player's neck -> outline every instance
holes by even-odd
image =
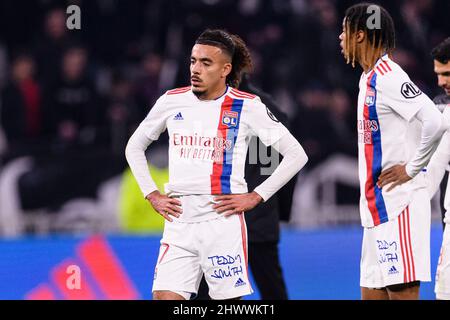
[[[360,66],[361,66],[364,72],[365,73],[367,74],[372,68],[373,70],[373,64],[363,63],[365,62],[360,62]]]
[[[363,58],[358,59],[360,65],[363,69],[366,74],[372,70],[380,59],[383,57],[384,53],[378,50],[376,51],[371,51],[365,54],[365,57]],[[358,56],[362,57],[361,54]]]
[[[219,98],[224,95],[227,89],[227,88],[226,84],[225,84],[218,86],[219,87],[207,91],[202,94],[198,95],[197,96],[199,100],[215,100]]]

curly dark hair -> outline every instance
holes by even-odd
[[[203,44],[218,47],[225,51],[231,58],[232,69],[225,82],[231,87],[238,88],[239,85],[242,79],[242,75],[252,71],[253,65],[250,53],[244,41],[237,35],[228,33],[227,31],[220,29],[207,29],[198,37],[195,43],[198,44]]]

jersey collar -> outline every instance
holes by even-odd
[[[229,93],[230,89],[231,88],[227,85],[226,84],[226,88],[222,95],[221,95],[214,99],[208,100],[200,100],[193,92],[191,86],[191,92],[195,99],[200,102],[209,102],[216,101],[222,99],[225,95]]]
[[[366,72],[363,71],[363,75],[366,76],[367,76],[372,73],[373,70],[383,61],[389,61],[390,59],[387,53],[385,53],[379,58],[378,59],[372,68]]]

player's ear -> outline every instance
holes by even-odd
[[[229,75],[232,69],[232,64],[230,63],[225,63],[223,67],[222,77],[225,78]]]
[[[357,43],[361,43],[365,40],[366,36],[365,32],[361,30],[359,30],[358,32],[357,30],[356,37],[356,41]]]

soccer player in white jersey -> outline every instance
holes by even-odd
[[[364,69],[360,79],[357,113],[358,147],[360,190],[360,213],[364,229],[360,270],[360,282],[362,299],[418,299],[420,281],[430,281],[430,202],[427,190],[424,169],[441,138],[446,126],[441,114],[430,99],[414,84],[400,66],[390,59],[395,41],[395,33],[393,21],[388,12],[380,6],[363,3],[347,8],[343,22],[343,31],[340,36],[342,52],[348,63],[357,63]]]
[[[247,235],[244,213],[272,196],[306,164],[308,158],[300,144],[266,107],[257,96],[237,90],[242,73],[252,67],[251,58],[243,40],[222,30],[207,30],[200,35],[192,49],[190,62],[191,86],[170,90],[160,97],[128,142],[126,156],[132,171],[145,197],[166,220],[153,283],[153,299],[189,299],[192,294],[196,294],[203,272],[209,287],[209,295],[214,299],[233,299],[252,293],[247,266]],[[272,175],[252,191],[248,192],[244,176],[244,168],[249,139],[254,135],[258,136],[264,144],[273,146],[284,158]],[[144,152],[151,142],[157,140],[160,134],[167,129],[169,136],[169,181],[165,188],[166,195],[160,194],[150,176]]]
[[[440,191],[445,193],[444,202],[445,215],[443,220],[445,226],[439,259],[436,273],[435,284],[435,290],[436,298],[440,300],[450,300],[450,226],[449,228],[450,220],[450,184],[447,180],[446,188]],[[435,100],[447,121],[450,123],[450,36],[432,50],[432,56],[434,60],[434,70],[437,76],[439,86],[443,88],[445,92],[444,94],[435,98]],[[434,195],[438,189],[450,162],[450,132],[446,131],[436,151],[433,155],[427,168],[427,174],[429,182],[430,194],[430,198]]]

